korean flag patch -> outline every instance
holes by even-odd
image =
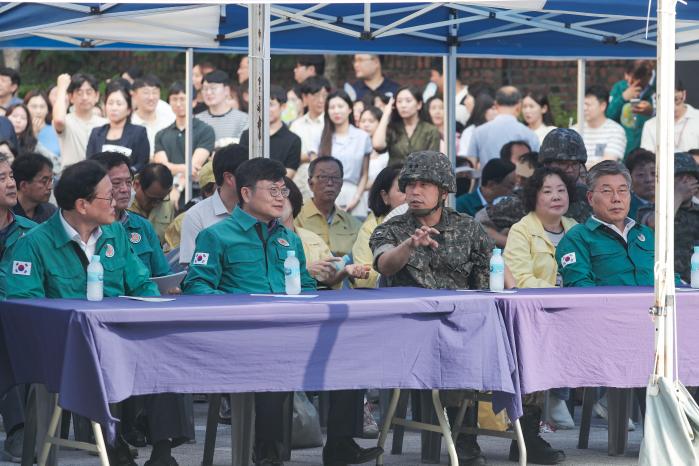
[[[209,254],[207,253],[200,252],[196,252],[193,259],[192,264],[195,265],[207,265],[208,263]]]
[[[30,276],[31,274],[32,263],[30,262],[14,261],[13,264],[12,273],[16,275]]]
[[[564,268],[569,265],[576,263],[576,256],[575,252],[571,252],[571,253],[566,254],[561,257],[561,264],[562,268]]]

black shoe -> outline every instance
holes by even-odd
[[[461,466],[484,466],[488,463],[484,455],[483,455],[474,435],[459,435],[459,436],[455,445],[458,459]]]
[[[344,438],[328,441],[323,449],[323,466],[345,466],[351,464],[362,464],[373,460],[383,453],[382,447],[375,447],[363,449],[351,438]]]
[[[124,444],[120,444],[114,448],[108,447],[107,452],[110,466],[137,466],[129,450],[128,445]]]
[[[174,457],[170,456],[166,458],[166,457],[162,456],[154,459],[150,459],[145,462],[144,466],[179,466],[177,462]]]
[[[147,446],[146,438],[144,433],[136,429],[133,429],[128,432],[123,433],[124,440],[129,444],[135,447],[142,448]]]
[[[524,414],[520,419],[520,423],[522,430],[525,446],[527,450],[527,462],[534,464],[553,465],[561,463],[567,458],[563,451],[552,448],[550,444],[541,437],[539,431],[539,426],[541,418],[541,411],[538,407],[528,406],[524,406]],[[519,447],[516,441],[513,440],[510,447],[509,458],[510,461],[519,461]]]

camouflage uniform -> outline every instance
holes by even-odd
[[[699,206],[690,200],[681,206],[675,215],[675,248],[674,252],[675,272],[688,284],[691,280],[691,257],[693,253],[693,247],[699,243]],[[674,162],[675,176],[683,174],[691,174],[699,178],[699,168],[690,154],[684,153],[676,153]],[[651,203],[638,207],[637,219],[642,222],[655,213],[655,205]]]
[[[435,250],[430,247],[419,247],[413,251],[406,266],[393,276],[386,277],[390,286],[416,286],[428,288],[438,288],[461,289],[465,288],[482,289],[489,287],[489,263],[493,244],[480,225],[467,215],[459,213],[450,208],[443,207],[441,220],[433,227],[441,233],[432,237],[440,244]],[[409,181],[423,181],[433,183],[448,192],[456,192],[455,179],[447,157],[437,152],[423,151],[410,154],[399,178],[399,186],[402,192]],[[415,230],[422,226],[414,212],[409,211],[385,222],[376,228],[370,239],[370,244],[374,257],[375,269],[379,255],[397,246],[414,234]]]
[[[562,128],[556,128],[547,135],[541,145],[538,158],[539,163],[544,165],[556,161],[576,161],[583,165],[587,162],[587,155],[584,144],[579,134],[573,130]],[[495,204],[486,207],[487,215],[493,225],[499,230],[509,228],[524,217],[526,213],[520,194],[516,192]],[[576,186],[576,201],[571,203],[566,216],[574,219],[579,223],[583,223],[591,216],[592,210],[586,199],[587,188],[578,182]]]

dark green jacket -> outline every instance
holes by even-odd
[[[17,241],[29,231],[37,225],[35,222],[19,215],[14,215],[14,221],[10,224],[8,233],[5,237],[4,241],[0,246],[0,299],[4,298],[5,294],[5,266],[12,256],[13,250]]]
[[[480,210],[486,206],[483,203],[477,190],[470,193],[464,194],[456,198],[456,210],[461,213],[465,213],[473,217]]]
[[[157,234],[149,221],[140,215],[132,212],[124,212],[127,216],[125,223],[122,223],[126,231],[130,243],[134,251],[148,269],[151,277],[157,277],[167,275],[171,273],[169,265],[161,247]]]

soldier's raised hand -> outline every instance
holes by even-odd
[[[431,237],[431,235],[437,235],[441,233],[433,227],[423,226],[420,228],[416,229],[414,234],[411,236],[411,240],[410,244],[412,248],[416,248],[422,246],[428,246],[434,249],[438,248],[438,242]]]

